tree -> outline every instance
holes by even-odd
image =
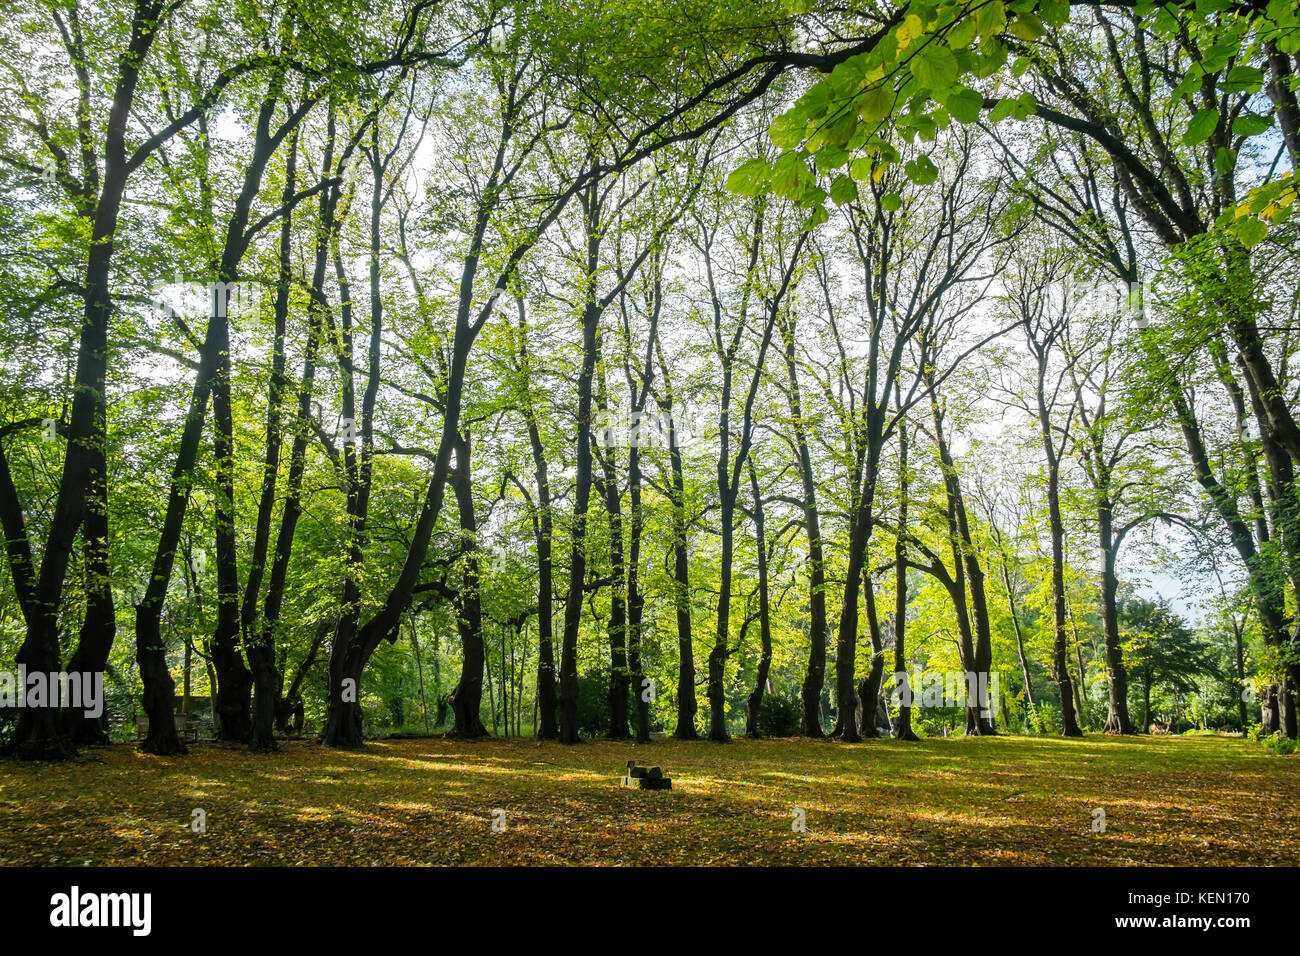
[[[1142,683],[1143,713],[1140,730],[1147,734],[1151,728],[1153,691],[1159,688],[1178,694],[1193,692],[1195,678],[1202,675],[1217,676],[1206,649],[1181,619],[1170,610],[1167,603],[1130,597],[1121,602],[1121,614],[1128,631],[1127,649],[1134,663],[1132,672]]]
[[[1037,262],[1023,262],[1015,266],[1007,286],[1008,307],[1020,323],[1033,364],[1029,393],[1024,400],[1026,411],[1036,419],[1047,471],[1046,495],[1048,507],[1054,623],[1053,676],[1059,689],[1062,714],[1062,734],[1068,737],[1083,736],[1076,717],[1073,690],[1068,664],[1067,605],[1065,579],[1065,533],[1060,490],[1062,458],[1076,410],[1072,403],[1066,406],[1062,400],[1068,393],[1068,374],[1075,361],[1065,347],[1070,333],[1071,303],[1059,284],[1065,274],[1064,261],[1049,254]]]

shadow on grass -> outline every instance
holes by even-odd
[[[1119,738],[1098,736],[1077,740],[1019,737],[931,739],[913,743],[884,740],[853,744],[739,738],[729,746],[668,740],[645,746],[603,740],[574,747],[525,740],[387,740],[350,752],[294,741],[272,756],[201,745],[187,758],[151,758],[124,747],[100,748],[87,760],[53,767],[0,763],[0,863],[11,864],[99,863],[104,864],[637,864],[1297,864],[1300,840],[1294,831],[1300,760],[1269,756],[1246,741],[1222,738]],[[615,778],[627,759],[660,764],[674,780],[673,791],[642,791],[616,787]],[[207,814],[207,832],[195,834],[190,825],[195,807]],[[1097,808],[1106,813],[1105,833],[1091,830]],[[505,830],[493,832],[494,809],[504,810]],[[792,830],[796,810],[803,810],[807,831]]]

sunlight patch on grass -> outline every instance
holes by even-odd
[[[804,864],[1289,864],[1299,863],[1300,759],[1269,756],[1245,740],[1093,737],[1079,741],[1010,737],[863,743],[737,740],[731,746],[663,740],[644,748],[606,740],[573,747],[530,741],[385,740],[358,752],[336,752],[315,744],[290,742],[269,759],[234,748],[199,744],[187,758],[145,758],[129,747],[95,748],[87,759],[43,767],[0,761],[0,865],[91,861],[118,864],[591,864],[595,865]],[[630,758],[662,766],[675,783],[672,791],[640,791],[617,786],[617,775]],[[208,813],[208,833],[191,833],[189,813],[199,805]],[[1090,810],[1106,809],[1107,832],[1090,832]],[[791,832],[792,809],[806,811],[808,833]],[[506,809],[506,830],[492,832],[492,808]]]

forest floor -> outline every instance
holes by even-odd
[[[1282,758],[1246,740],[1215,737],[1118,739],[1091,734],[1083,740],[1011,737],[844,744],[795,740],[633,744],[603,741],[572,747],[531,741],[412,739],[372,742],[361,752],[336,752],[310,742],[289,742],[271,756],[215,744],[194,744],[188,758],[157,758],[126,744],[86,749],[78,760],[51,767],[0,761],[0,865],[183,865],[552,864],[1006,864],[1189,865],[1300,864],[1300,755]],[[616,779],[628,759],[660,765],[674,781],[671,792],[619,788]],[[193,831],[193,810],[206,811],[206,833]],[[504,810],[504,831],[492,829],[496,809]],[[1093,832],[1098,810],[1104,811],[1105,832]],[[793,829],[802,810],[807,831]]]

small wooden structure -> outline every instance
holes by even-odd
[[[173,717],[177,734],[181,739],[195,741],[200,740],[201,722],[197,717],[174,713]],[[142,740],[147,736],[149,727],[149,720],[146,714],[138,714],[135,718],[135,723],[137,739]]]
[[[658,790],[672,790],[672,782],[670,777],[666,777],[659,766],[641,766],[634,760],[629,760],[626,765],[624,774],[619,778],[620,785],[639,789]]]

